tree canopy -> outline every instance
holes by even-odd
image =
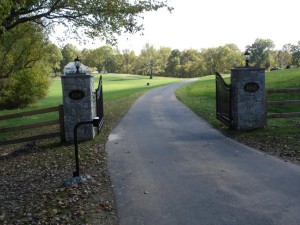
[[[272,61],[271,53],[273,50],[275,46],[272,40],[268,39],[256,39],[254,43],[250,46],[247,46],[251,53],[251,62],[256,65],[254,66],[261,67],[269,69],[273,62]]]
[[[57,24],[61,24],[67,26],[71,33],[77,33],[79,30],[84,33],[86,37],[93,38],[99,38],[104,39],[109,43],[113,43],[116,41],[115,34],[119,35],[123,32],[131,33],[135,33],[143,29],[143,25],[141,24],[139,19],[142,17],[142,13],[149,11],[155,11],[161,8],[166,8],[171,11],[173,9],[167,5],[167,0],[88,0],[15,0],[1,0],[0,5],[0,35],[7,31],[8,31],[21,24],[28,22],[32,22],[44,28]]]
[[[52,54],[55,54],[53,46],[48,43],[44,36],[44,34],[40,28],[32,25],[30,22],[19,26],[9,32],[6,32],[0,36],[0,109],[5,108],[21,107],[34,102],[47,94],[47,91],[50,84],[51,65],[49,61]]]
[[[135,33],[143,29],[141,17],[143,13],[149,11],[155,11],[161,8],[167,8],[170,12],[172,9],[167,4],[167,0],[58,0],[0,0],[0,82],[0,108],[5,108],[25,106],[30,103],[34,102],[47,94],[47,89],[49,85],[49,78],[51,74],[51,68],[55,74],[78,55],[79,51],[71,45],[67,46],[61,51],[48,41],[48,33],[54,31],[56,25],[64,25],[67,29],[70,37],[80,37],[84,36],[91,39],[100,38],[110,44],[115,44],[117,39],[116,36],[125,33]],[[103,55],[102,52],[106,53],[103,58],[96,57],[95,67],[109,71],[121,68],[120,64],[121,60],[120,56],[111,57],[113,50],[107,46],[99,49],[101,54],[96,54],[96,56]]]

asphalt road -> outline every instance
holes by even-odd
[[[176,99],[173,91],[183,83],[161,87],[153,90],[140,97],[119,124],[112,132],[106,147],[109,159],[109,169],[115,196],[120,225],[274,225],[300,225],[300,167],[252,149],[225,137],[196,115]]]

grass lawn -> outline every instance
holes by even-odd
[[[126,98],[131,95],[134,95],[138,93],[142,93],[152,88],[170,83],[177,82],[181,79],[160,77],[155,77],[150,80],[148,76],[109,74],[105,74],[101,76],[103,80],[104,102],[113,102],[114,100]],[[62,104],[62,98],[61,79],[57,78],[52,81],[48,96],[42,99],[35,104],[29,106],[23,109],[7,110],[0,111],[0,115],[4,115],[28,111],[55,106]],[[31,116],[15,119],[4,121],[0,121],[0,127],[4,127],[21,125],[34,123],[44,121],[52,120],[58,118],[58,112],[53,112],[55,113],[50,113]],[[94,76],[94,83],[95,89],[97,88],[100,75],[98,74]],[[12,134],[7,133],[5,134],[0,134],[0,140],[11,136]],[[108,109],[108,112],[105,108],[106,113],[110,113]],[[149,86],[146,84],[149,83]]]
[[[117,99],[131,95],[136,93],[145,91],[151,88],[166,84],[180,81],[180,79],[174,78],[159,77],[155,77],[151,79],[147,76],[132,75],[118,74],[102,74],[104,95],[104,100],[112,100]],[[61,78],[54,78],[48,92],[48,96],[42,99],[36,103],[29,106],[23,109],[21,108],[13,110],[6,110],[0,111],[0,115],[11,114],[19,112],[29,111],[31,110],[50,107],[55,106],[62,104],[62,99]],[[94,77],[94,87],[97,88],[100,74],[96,74]],[[146,84],[149,83],[149,86]]]
[[[193,83],[185,86],[178,90],[177,90],[176,94],[179,99],[196,113],[225,134],[245,144],[269,153],[278,156],[297,162],[300,162],[300,118],[276,119],[272,119],[268,120],[266,129],[247,131],[236,131],[228,129],[225,125],[216,119],[215,113],[216,109],[215,102],[215,76],[208,76],[199,79],[199,81]],[[290,69],[288,70],[281,70],[269,72],[266,73],[266,88],[300,88],[300,69]],[[285,107],[281,106],[279,107],[273,107],[268,109],[268,113],[283,112],[300,112],[300,106],[293,106]],[[273,94],[266,97],[270,100],[300,99],[300,94]],[[230,79],[229,75],[223,76],[228,83],[230,83]]]

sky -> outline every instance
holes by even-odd
[[[241,0],[169,0],[169,5],[173,6],[174,10],[170,13],[165,9],[144,14],[144,29],[143,34],[123,35],[119,38],[118,47],[121,50],[128,49],[133,50],[138,54],[147,42],[156,48],[163,47],[170,47],[173,49],[185,50],[191,48],[199,50],[206,48],[216,47],[231,43],[236,44],[242,52],[246,46],[254,43],[257,38],[270,39],[275,43],[275,49],[281,49],[284,44],[297,44],[300,39],[299,12],[300,4],[300,0],[253,0],[249,1]],[[106,44],[95,39],[94,42],[78,47],[80,49],[84,48],[93,49]],[[72,40],[70,43],[75,44]]]

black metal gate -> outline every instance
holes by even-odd
[[[216,115],[217,119],[229,126],[231,126],[232,122],[231,109],[231,90],[230,85],[225,82],[221,75],[217,72],[216,73]]]
[[[104,121],[104,111],[103,98],[102,81],[102,76],[100,76],[99,80],[98,87],[95,91],[96,97],[96,116],[99,117],[100,121],[99,127],[98,128],[98,132],[100,131],[103,125]]]

